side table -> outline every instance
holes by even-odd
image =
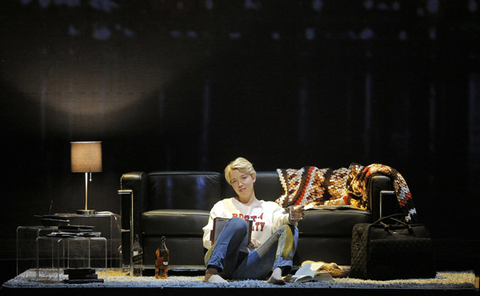
[[[36,267],[36,260],[37,256],[36,249],[36,239],[40,236],[44,236],[58,230],[57,227],[50,227],[42,226],[36,225],[38,226],[21,226],[17,227],[16,234],[16,271],[17,275],[26,270]]]
[[[111,268],[121,267],[121,220],[120,215],[109,212],[97,212],[91,215],[84,214],[62,213],[55,213],[60,217],[70,219],[70,225],[85,225],[94,226],[93,232],[100,232],[102,237],[107,238],[107,254],[109,265]]]
[[[59,281],[61,273],[60,269],[84,269],[98,266],[104,268],[107,276],[108,269],[107,258],[107,239],[103,237],[97,236],[81,237],[83,236],[39,236],[36,240],[36,251],[37,255],[36,262],[36,275],[39,279],[40,268],[45,268],[57,271],[57,278]]]
[[[121,267],[121,236],[120,215],[109,212],[98,212],[93,215],[84,215],[67,213],[55,214],[69,219],[71,225],[87,225],[94,226],[94,232],[101,232],[101,236],[107,239],[107,259],[110,267]],[[16,249],[17,253],[16,262],[16,269],[17,275],[24,271],[37,266],[36,257],[37,259],[36,238],[47,235],[53,232],[59,231],[57,226],[45,226],[37,225],[35,226],[18,226],[16,233]]]

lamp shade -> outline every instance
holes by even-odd
[[[72,172],[76,173],[97,172],[102,172],[102,158],[101,141],[95,141],[93,142],[71,142],[71,166]]]

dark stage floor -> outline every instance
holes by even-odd
[[[234,288],[221,287],[217,288],[191,289],[193,288],[136,288],[124,289],[114,288],[86,289],[82,288],[68,289],[8,289],[4,288],[0,289],[0,295],[22,295],[19,293],[28,293],[28,295],[75,296],[111,295],[122,296],[122,295],[129,296],[133,294],[145,296],[154,295],[183,295],[188,296],[192,295],[227,296],[264,295],[274,295],[278,296],[289,295],[315,296],[322,295],[346,295],[350,296],[363,295],[381,296],[409,295],[413,296],[418,295],[470,295],[475,296],[480,295],[479,291],[469,290],[451,290],[445,291],[433,290],[385,290],[381,289],[373,290],[349,289],[319,289],[297,288],[293,289],[289,288],[264,288],[260,289],[244,288]]]

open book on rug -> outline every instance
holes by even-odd
[[[285,279],[288,282],[294,283],[314,281],[334,281],[333,277],[346,277],[349,271],[340,267],[335,263],[328,263],[320,261],[319,262],[309,261],[304,261],[301,266],[294,275],[290,277]]]

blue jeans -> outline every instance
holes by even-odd
[[[247,243],[247,229],[248,225],[242,218],[232,218],[226,225],[219,236],[215,244],[210,248],[205,257],[206,267],[217,267],[221,276],[226,279],[266,279],[269,273],[279,266],[286,274],[290,271],[293,264],[293,259],[298,241],[298,230],[295,226],[284,225],[271,236],[268,240],[255,250],[248,253],[244,251]]]

